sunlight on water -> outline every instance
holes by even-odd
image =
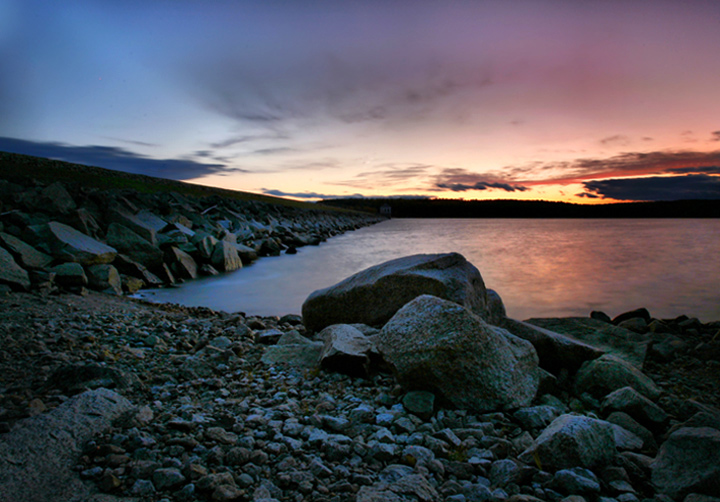
[[[141,296],[151,301],[176,303],[232,312],[240,311],[257,315],[281,315],[300,312],[302,303],[313,290],[332,285],[360,270],[397,257],[420,253],[460,252],[479,269],[487,287],[496,290],[503,299],[509,316],[517,318],[567,316],[586,316],[593,310],[602,310],[612,316],[637,307],[647,307],[654,317],[695,316],[706,322],[720,318],[720,220],[605,220],[467,219],[435,220],[395,219],[333,238],[317,247],[301,247],[297,255],[263,258],[250,266],[226,275],[194,281],[177,288],[145,291]]]

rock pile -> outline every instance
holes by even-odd
[[[688,318],[639,322],[607,319],[568,320],[566,332],[541,327],[542,319],[523,323],[499,317],[501,298],[474,281],[477,297],[492,297],[493,309],[473,309],[434,295],[442,269],[433,269],[429,292],[415,287],[418,295],[397,308],[388,320],[367,326],[352,317],[315,331],[294,315],[264,318],[171,306],[152,306],[117,297],[40,297],[17,293],[0,300],[11,316],[0,323],[9,356],[0,359],[4,376],[0,418],[8,439],[23,427],[22,415],[52,413],[90,389],[110,387],[136,406],[87,443],[69,469],[92,490],[139,500],[207,501],[350,501],[615,502],[656,501],[715,502],[720,495],[720,417],[717,385],[720,322],[704,324]],[[645,350],[638,366],[637,351],[610,340],[632,323]],[[28,501],[33,490],[19,480],[6,491]],[[414,257],[406,263],[444,263],[455,256]],[[24,315],[14,315],[11,301],[23,305]],[[28,313],[37,321],[31,327],[22,323]]]
[[[86,288],[118,294],[135,292],[142,287],[154,287],[235,270],[262,256],[296,252],[297,247],[316,244],[333,235],[377,222],[377,218],[355,213],[302,209],[219,196],[193,197],[173,192],[143,193],[130,190],[100,190],[56,182],[46,186],[37,181],[28,181],[26,185],[0,180],[0,287],[20,291],[35,289],[54,291],[59,287],[81,293]]]

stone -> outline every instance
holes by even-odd
[[[50,240],[50,247],[54,256],[63,260],[75,262],[85,265],[104,264],[112,262],[117,254],[116,249],[92,238],[67,225],[54,221],[48,223],[46,227],[47,233]]]
[[[0,247],[0,284],[4,284],[9,286],[14,290],[24,291],[29,289],[31,284],[28,272],[18,265],[12,255],[4,248]]]
[[[284,333],[278,329],[272,328],[270,329],[266,329],[256,332],[254,338],[256,343],[267,345],[272,345],[277,344],[280,339]]]
[[[85,443],[108,429],[114,420],[133,408],[127,399],[112,391],[105,389],[98,389],[77,395],[51,411],[21,421],[9,432],[5,434],[0,442],[0,458],[2,462],[0,470],[0,483],[3,500],[11,501],[40,502],[50,500],[90,500],[91,492],[72,469],[81,453]]]
[[[577,371],[584,362],[598,358],[605,353],[603,350],[568,336],[537,326],[509,318],[506,318],[498,325],[513,334],[530,342],[535,349],[538,355],[540,367],[556,376],[563,368],[573,373]]]
[[[516,463],[509,459],[504,459],[493,462],[488,475],[492,486],[499,487],[503,487],[511,483],[517,482],[520,474],[520,469]]]
[[[55,281],[58,285],[71,288],[78,287],[82,287],[88,285],[88,278],[82,265],[78,263],[74,263],[65,263],[51,268],[50,271],[56,274]]]
[[[612,425],[613,429],[616,446],[619,451],[638,451],[642,449],[644,445],[644,441],[637,435],[619,425],[609,422]]]
[[[615,411],[620,411],[627,414],[644,426],[653,431],[659,431],[667,420],[668,417],[664,410],[631,387],[624,387],[613,392],[607,395],[602,404],[603,411],[607,413]]]
[[[147,223],[135,215],[120,209],[113,209],[108,214],[109,221],[116,223],[128,228],[154,246],[158,246],[157,231],[152,225]]]
[[[182,279],[196,279],[198,276],[198,269],[195,260],[187,253],[176,247],[170,247],[165,254],[166,261],[169,262],[173,275]]]
[[[95,265],[88,267],[87,273],[89,285],[94,289],[101,291],[111,292],[121,296],[123,289],[120,275],[115,267],[108,264],[103,265]]]
[[[357,329],[346,324],[339,324],[326,327],[320,332],[319,338],[326,340],[320,355],[320,366],[327,370],[355,376],[364,376],[368,375],[369,354],[373,347],[372,342]]]
[[[636,367],[641,368],[645,359],[649,339],[644,335],[595,319],[582,317],[570,317],[568,318],[538,318],[526,320],[525,322],[565,335],[584,342],[600,349],[604,352],[612,354],[625,360]]]
[[[42,269],[48,267],[54,259],[52,257],[35,249],[35,248],[14,236],[6,233],[0,232],[0,242],[13,256],[19,265],[26,269]]]
[[[633,388],[648,398],[654,400],[660,396],[661,391],[649,377],[642,373],[638,368],[613,355],[607,354],[597,359],[584,363],[576,375],[575,384],[575,390],[578,395],[587,392],[598,398],[603,397],[616,390],[628,386]]]
[[[512,416],[521,423],[524,428],[534,430],[544,429],[554,420],[562,414],[561,410],[555,407],[547,405],[540,405],[531,407],[518,409]]]
[[[720,431],[708,427],[692,428],[688,427],[674,431],[661,446],[655,459],[651,465],[652,475],[651,480],[659,492],[678,500],[692,493],[701,494],[715,497],[720,496]]]
[[[231,243],[236,250],[241,260],[244,265],[250,264],[258,258],[258,255],[255,249],[245,245],[237,243]]]
[[[122,224],[112,222],[108,227],[106,238],[107,243],[115,248],[121,253],[125,254],[132,260],[140,263],[147,267],[157,267],[162,263],[163,253],[161,249]]]
[[[646,428],[641,425],[628,414],[621,412],[613,412],[605,419],[611,423],[617,425],[639,437],[643,443],[643,447],[655,451],[657,447],[653,434]]]
[[[319,363],[320,354],[324,345],[322,342],[309,342],[300,344],[289,344],[269,346],[262,355],[261,360],[264,364],[269,365],[286,364],[290,366],[309,369],[317,368]]]
[[[330,325],[360,323],[372,326],[380,326],[387,322],[401,307],[420,295],[427,294],[463,305],[482,317],[487,315],[487,300],[485,286],[479,271],[459,253],[430,255],[414,255],[389,261],[360,272],[331,287],[315,291],[307,298],[302,307],[303,321],[309,330],[317,332]]]
[[[563,469],[556,472],[550,484],[553,489],[565,494],[594,495],[599,494],[601,489],[599,481],[593,472],[580,466],[568,469]]]
[[[402,404],[406,411],[413,414],[426,421],[430,420],[434,412],[435,396],[432,392],[422,391],[413,391],[406,393],[402,400]]]
[[[616,447],[612,425],[607,422],[589,417],[566,414],[555,419],[538,437],[534,445],[522,453],[519,458],[524,462],[530,464],[535,464],[542,469],[569,469],[575,467],[582,467],[591,469],[609,464],[616,455]]]
[[[235,247],[230,243],[226,241],[218,241],[215,246],[211,258],[211,264],[221,271],[230,272],[242,268],[242,262]]]
[[[622,313],[611,320],[612,324],[618,325],[625,321],[638,318],[643,320],[646,324],[651,322],[651,316],[649,312],[646,308],[639,308],[634,310]]]
[[[391,464],[382,471],[379,476],[380,480],[370,486],[362,486],[357,494],[356,502],[401,502],[408,501],[433,502],[440,500],[438,493],[423,475],[413,473],[407,466],[402,466]]]
[[[154,471],[152,478],[154,486],[159,490],[169,489],[177,487],[185,482],[186,478],[182,474],[178,468],[170,467],[166,468],[161,468]]]
[[[55,182],[43,189],[41,193],[41,199],[39,202],[42,207],[41,209],[51,214],[68,214],[77,207],[76,203],[65,187],[61,182]]]
[[[399,383],[409,390],[434,391],[459,408],[475,411],[487,411],[528,406],[534,397],[538,387],[537,355],[531,344],[502,329],[488,325],[479,317],[459,304],[428,295],[422,295],[401,308],[383,328],[377,338],[377,347],[387,363],[391,365]]]

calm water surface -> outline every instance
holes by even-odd
[[[623,220],[471,219],[395,219],[333,238],[317,247],[301,247],[297,255],[263,258],[250,266],[226,275],[194,281],[175,288],[142,292],[142,297],[152,301],[165,302],[259,315],[281,315],[300,312],[302,303],[313,290],[329,286],[367,267],[398,257],[419,253],[459,252],[479,269],[487,287],[496,290],[503,299],[509,316],[517,318],[587,315],[593,310],[602,310],[612,316],[637,307],[647,307],[654,317],[672,317],[683,314],[698,317],[704,322],[720,319],[720,220],[661,220],[645,219]]]

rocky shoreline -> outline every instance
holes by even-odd
[[[500,297],[484,286],[477,270],[456,254],[407,258],[390,262],[311,295],[301,316],[261,317],[145,302],[91,291],[85,295],[14,292],[0,297],[2,350],[0,357],[0,491],[7,501],[55,500],[284,501],[503,501],[632,502],[640,500],[710,502],[720,497],[720,389],[720,322],[702,323],[692,318],[654,319],[643,308],[611,318],[597,311],[586,318],[518,320],[506,319]],[[474,359],[479,351],[502,363],[490,389],[478,377],[489,363]],[[366,325],[363,316],[378,314],[376,286],[384,292],[380,302],[403,306]],[[467,350],[477,340],[489,340],[482,350]],[[409,333],[427,333],[408,347]],[[454,339],[469,325],[473,337]],[[413,352],[434,357],[426,366]]]
[[[379,222],[382,218],[364,213],[315,208],[308,204],[297,207],[279,199],[274,203],[250,200],[237,193],[203,193],[199,195],[166,190],[106,189],[85,186],[82,182],[47,182],[22,174],[23,165],[18,164],[17,174],[10,180],[0,179],[0,291],[18,291],[39,290],[49,294],[61,290],[82,293],[89,289],[117,294],[134,293],[143,288],[171,286],[179,282],[236,270],[261,257],[297,252],[297,247],[316,245],[332,236]],[[190,190],[189,185],[178,184],[178,189]]]

